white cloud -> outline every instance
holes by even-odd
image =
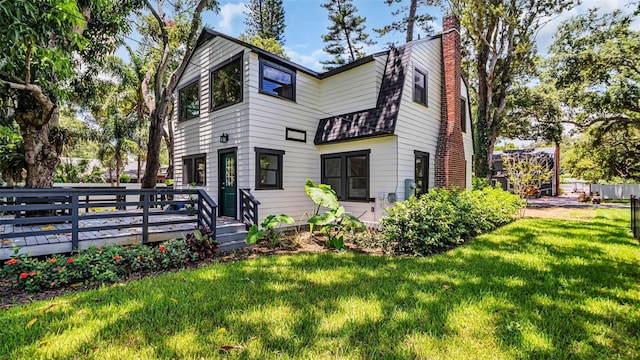
[[[240,29],[234,29],[234,20],[238,17],[244,17],[244,12],[246,8],[244,3],[238,3],[236,4],[228,3],[221,6],[219,14],[220,19],[216,27],[216,30],[229,35],[235,35],[236,33],[240,34]]]
[[[286,54],[290,57],[291,61],[295,63],[311,69],[317,71],[322,71],[322,65],[319,61],[327,59],[327,54],[321,49],[317,49],[313,51],[309,54],[302,54],[297,52],[291,48],[285,46],[284,49]],[[300,47],[306,47],[305,45]]]

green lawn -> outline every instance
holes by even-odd
[[[532,219],[519,221],[447,253],[421,259],[326,253],[266,257],[229,264],[220,264],[76,294],[2,311],[0,321],[0,359],[66,358],[129,359],[177,358],[308,359],[375,359],[384,358],[415,359],[630,358],[640,358],[640,248],[628,233],[628,210],[591,210],[592,218],[579,221]],[[224,351],[222,346],[242,346]]]

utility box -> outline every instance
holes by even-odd
[[[417,187],[417,185],[414,179],[406,179],[404,180],[405,186],[405,200],[410,198],[410,197],[415,195],[415,191]]]

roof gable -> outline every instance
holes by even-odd
[[[378,96],[376,108],[320,119],[314,141],[315,145],[349,140],[360,138],[394,134],[402,94],[408,61],[410,54],[410,45],[406,45],[390,50],[385,67],[384,75]]]

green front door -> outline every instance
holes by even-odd
[[[219,155],[220,173],[219,171],[220,177],[219,182],[220,186],[219,193],[219,201],[220,205],[219,216],[226,216],[236,218],[237,212],[236,208],[237,200],[236,163],[236,152],[226,152]]]

